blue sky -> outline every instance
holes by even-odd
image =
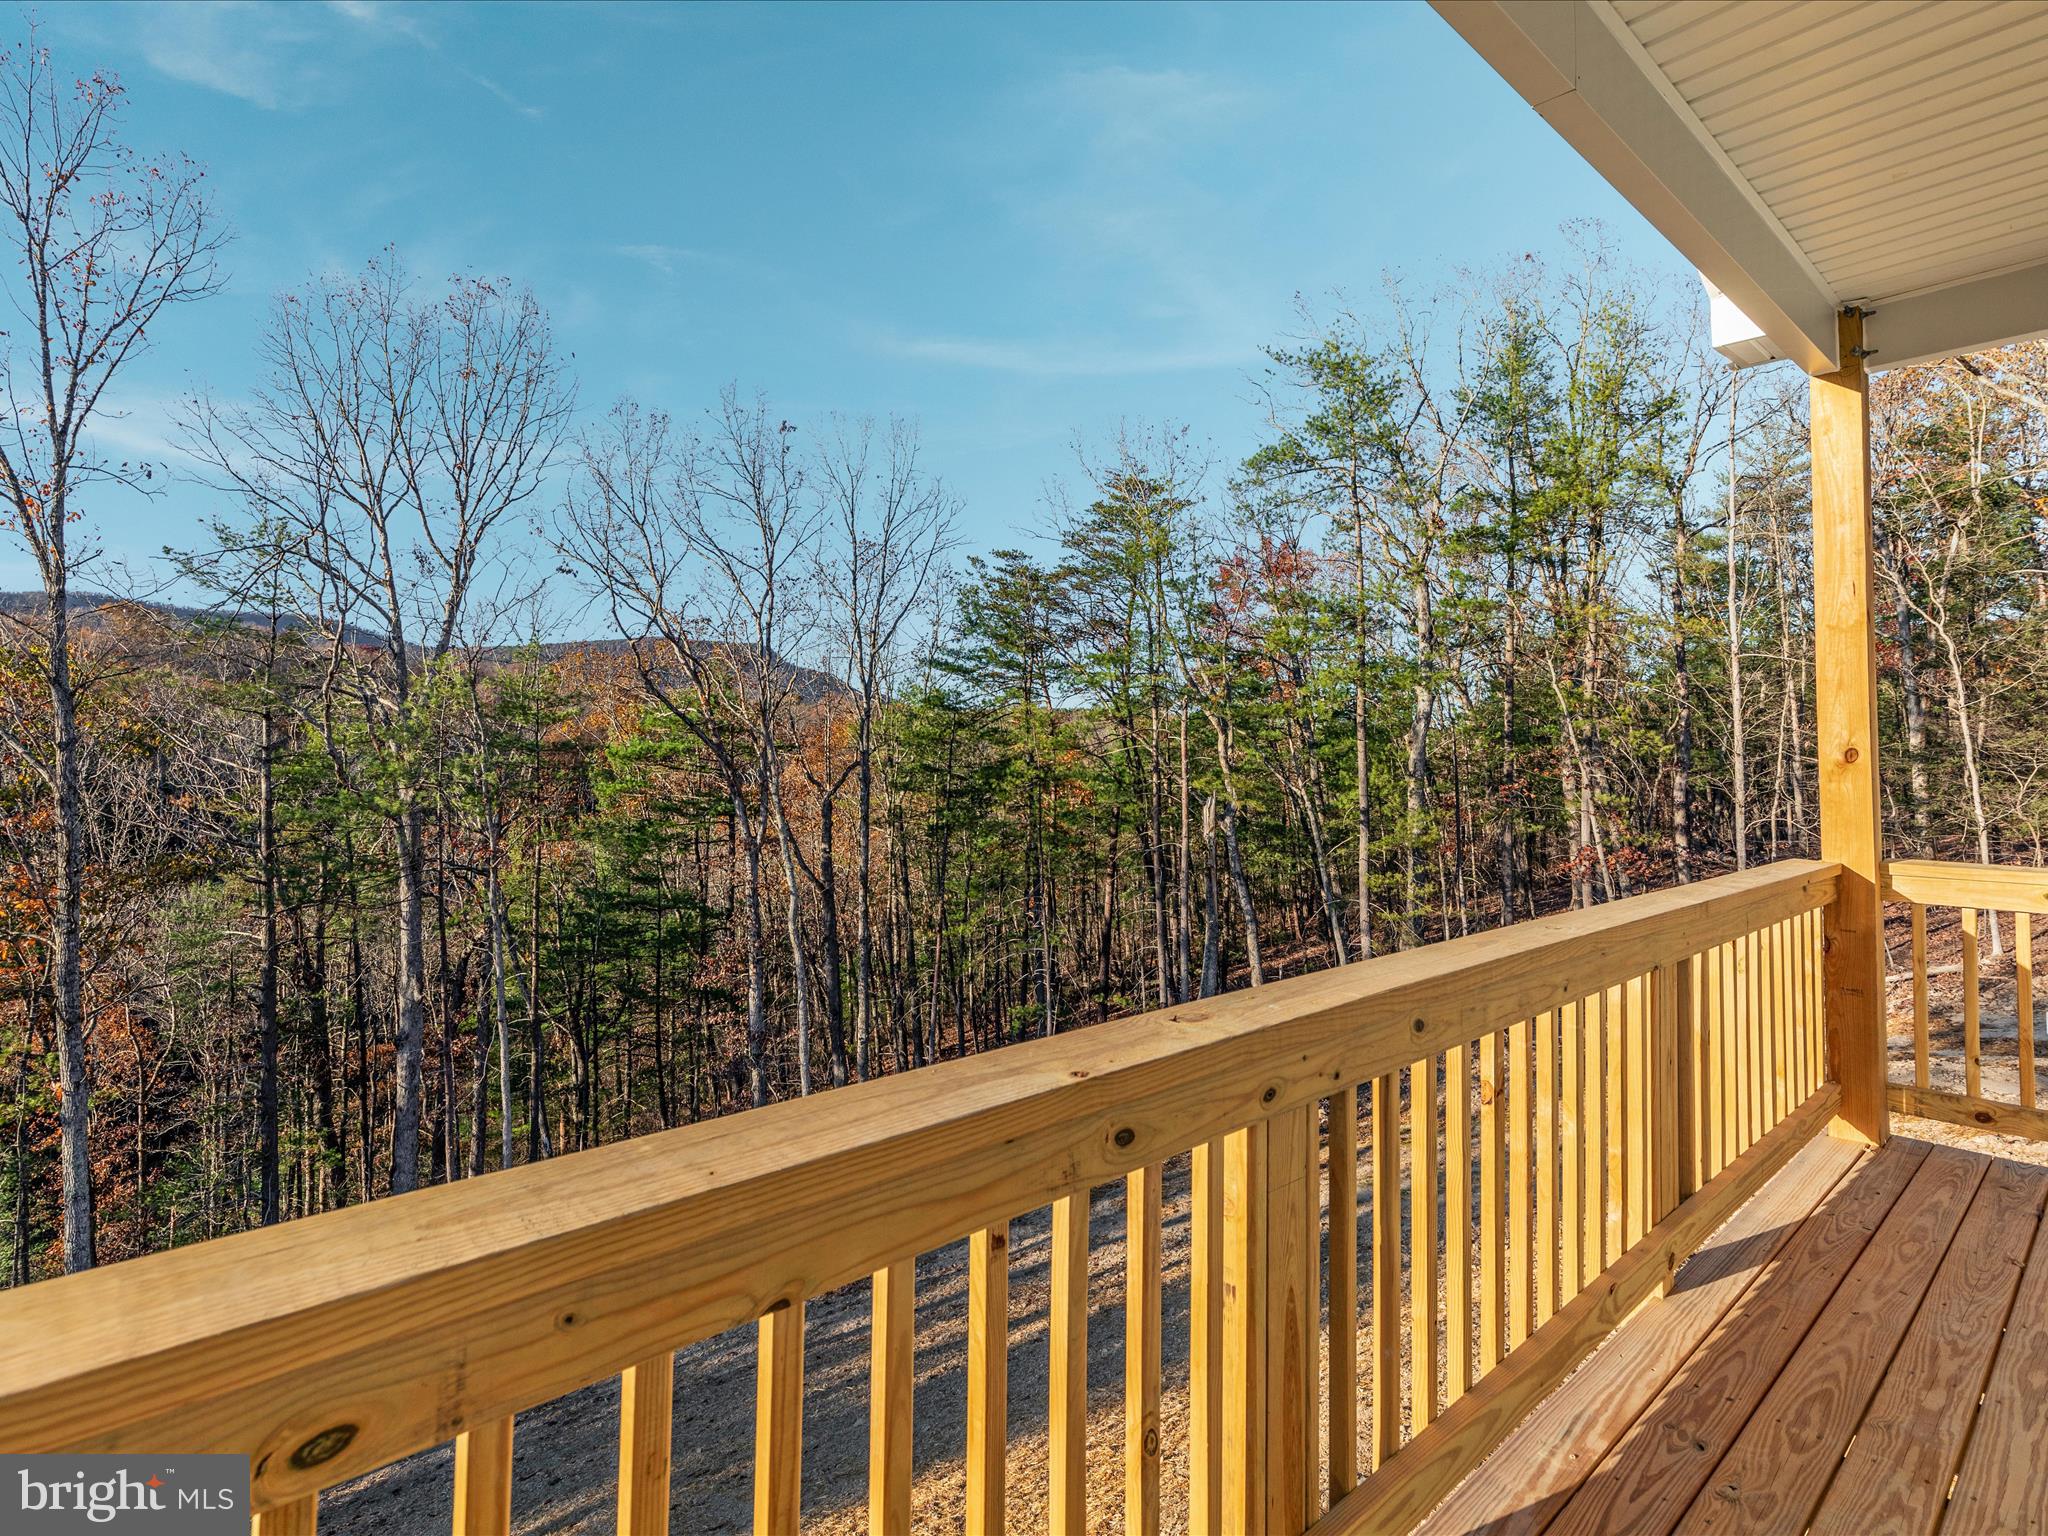
[[[687,415],[735,381],[799,423],[833,410],[917,418],[931,464],[963,499],[970,547],[1029,541],[1051,480],[1073,478],[1075,436],[1100,441],[1123,419],[1186,422],[1228,458],[1254,445],[1259,348],[1296,330],[1296,302],[1343,290],[1369,307],[1386,271],[1455,295],[1463,271],[1562,248],[1561,220],[1599,218],[1633,260],[1679,274],[1681,260],[1423,5],[531,6],[182,4],[66,5],[42,16],[64,71],[117,70],[129,90],[128,137],[142,150],[182,150],[205,165],[234,236],[225,293],[175,316],[129,379],[110,437],[126,451],[163,455],[176,400],[202,382],[224,396],[249,388],[255,341],[272,294],[321,270],[352,270],[389,243],[423,279],[472,270],[529,284],[550,308],[591,419],[622,394]],[[173,490],[91,509],[110,550],[136,560],[195,539],[206,496]],[[27,584],[24,562],[3,559],[0,585]]]

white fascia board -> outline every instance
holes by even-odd
[[[1871,367],[1882,370],[1971,352],[2048,333],[2048,263],[2044,263],[1902,298],[1874,301],[1866,328],[1866,344],[1872,348]]]
[[[1769,336],[1780,352],[1814,374],[1838,368],[1837,298],[1819,282],[1810,264],[1675,96],[1647,56],[1618,39],[1600,0],[1430,0],[1440,15],[1660,232]]]

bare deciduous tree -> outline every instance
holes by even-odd
[[[7,328],[0,356],[8,419],[0,427],[0,487],[7,522],[35,561],[44,598],[38,643],[22,647],[41,670],[51,709],[47,751],[10,738],[53,801],[56,838],[48,936],[50,985],[60,1071],[65,1265],[73,1272],[94,1264],[93,1199],[87,1140],[91,1089],[86,1050],[89,1023],[81,951],[91,834],[81,775],[80,702],[94,684],[73,646],[69,614],[78,577],[97,553],[79,525],[97,488],[146,486],[149,466],[104,457],[92,447],[93,424],[109,413],[109,388],[148,343],[150,329],[166,308],[206,296],[218,286],[217,258],[224,236],[205,195],[202,171],[181,156],[145,160],[126,147],[118,134],[122,89],[113,77],[65,78],[32,34],[27,44],[0,57],[0,201],[17,271],[7,293],[22,324]]]
[[[534,498],[565,428],[572,402],[546,314],[532,294],[481,278],[457,279],[443,298],[421,304],[404,270],[387,255],[353,278],[323,280],[277,299],[261,351],[267,378],[250,406],[195,402],[185,421],[191,449],[224,488],[284,534],[300,618],[327,639],[328,658],[315,726],[332,748],[342,728],[362,733],[367,753],[333,752],[337,773],[378,805],[395,837],[399,985],[391,1189],[400,1193],[418,1186],[426,1004],[424,825],[436,678],[462,632],[464,612],[502,520]]]

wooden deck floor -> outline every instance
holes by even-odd
[[[1874,1155],[1823,1138],[1810,1143],[1682,1269],[1669,1296],[1647,1304],[1496,1450],[1420,1528],[1434,1536],[1486,1532],[1655,1535],[1669,1531],[1984,1536],[2048,1532],[2048,1235],[2041,1232],[2048,1171],[1898,1136]]]

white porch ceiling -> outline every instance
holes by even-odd
[[[1433,0],[1436,9],[1512,86],[1761,328],[1781,352],[1817,373],[1837,367],[1835,311],[1852,303],[1874,313],[1865,330],[1873,367],[1898,366],[2048,331],[2048,4],[2040,0]]]

